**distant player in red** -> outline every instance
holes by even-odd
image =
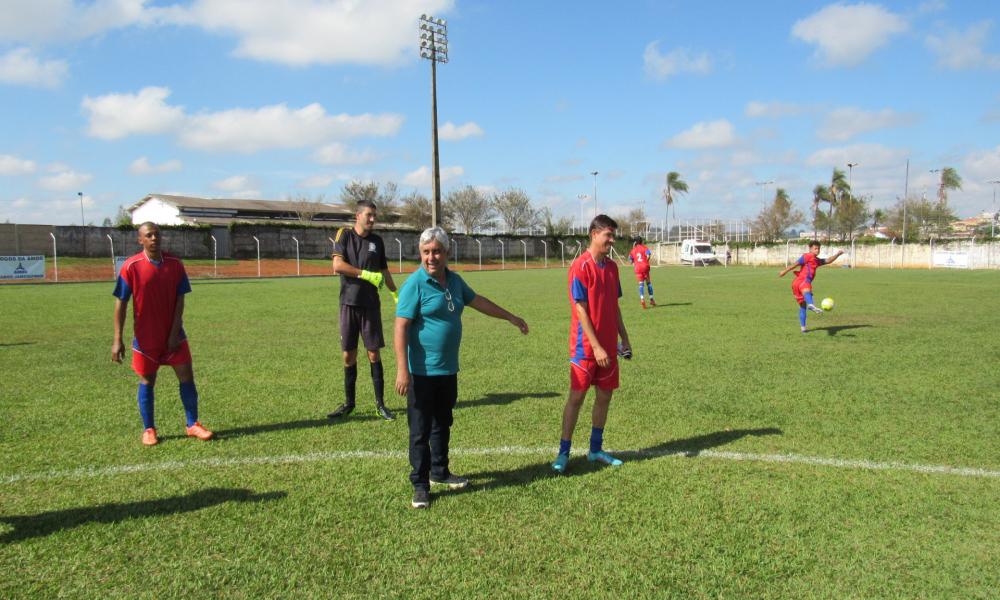
[[[173,367],[180,383],[180,394],[187,418],[186,435],[204,440],[211,439],[214,435],[198,422],[198,396],[193,378],[192,359],[182,323],[185,296],[192,290],[182,262],[177,257],[159,250],[162,238],[160,228],[154,222],[140,224],[138,232],[143,251],[131,257],[122,265],[114,293],[117,299],[114,314],[114,343],[112,349],[112,361],[121,363],[125,353],[123,334],[129,298],[133,297],[134,330],[132,366],[140,378],[138,396],[139,408],[144,424],[143,445],[155,445],[159,440],[156,434],[154,418],[154,388],[159,367],[164,364]]]
[[[633,263],[635,273],[639,283],[639,291],[642,308],[645,309],[646,305],[644,297],[643,281],[649,293],[651,306],[657,306],[653,297],[653,290],[650,279],[650,265],[649,260],[651,256],[651,252],[649,248],[643,245],[643,240],[641,236],[636,236],[633,241],[633,248],[629,255],[629,261]]]
[[[623,356],[631,357],[631,346],[617,301],[622,295],[617,265],[609,256],[614,241],[617,222],[605,215],[598,215],[590,225],[591,245],[572,264],[568,277],[571,312],[570,350],[571,390],[563,413],[560,449],[552,468],[561,473],[565,471],[568,461],[572,437],[583,402],[590,387],[597,386],[592,417],[593,424],[587,460],[620,466],[620,461],[602,450],[604,428],[613,391],[619,387],[617,339],[621,338]]]
[[[834,262],[843,252],[839,251],[831,257],[826,259],[819,258],[820,246],[819,241],[810,241],[808,247],[809,251],[803,255],[790,266],[779,273],[779,277],[782,277],[790,271],[797,268],[802,268],[795,273],[796,277],[792,285],[793,294],[800,307],[799,314],[802,333],[807,332],[806,323],[807,309],[818,314],[823,314],[823,310],[814,305],[812,290],[812,282],[819,267]]]

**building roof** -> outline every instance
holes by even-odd
[[[282,221],[291,222],[300,220],[294,202],[284,201],[244,199],[205,198],[159,194],[150,194],[128,209],[131,214],[145,203],[154,199],[178,209],[178,217],[186,221],[210,224],[227,224],[234,221],[245,222],[255,222]],[[354,208],[342,204],[318,203],[318,211],[312,219],[329,225],[354,223]],[[389,214],[381,216],[380,220],[389,223],[399,222],[399,210],[393,210]]]

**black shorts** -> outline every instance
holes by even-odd
[[[341,348],[344,352],[358,349],[358,338],[360,334],[365,349],[370,350],[377,350],[385,347],[380,308],[373,308],[348,305],[340,305],[339,321],[340,325]]]

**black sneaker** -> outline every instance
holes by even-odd
[[[349,404],[345,403],[333,412],[328,414],[327,418],[345,417],[351,414],[355,407],[355,404]]]
[[[379,416],[385,420],[390,421],[396,419],[396,416],[391,412],[383,405],[379,404],[376,408],[376,411]]]
[[[450,489],[456,489],[463,488],[469,485],[469,481],[468,479],[451,474],[446,478],[442,480],[437,480],[432,477],[430,481],[432,485],[448,485]]]
[[[412,508],[425,508],[429,507],[430,503],[430,499],[429,492],[421,490],[416,490],[412,502]]]

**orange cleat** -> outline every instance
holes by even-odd
[[[655,307],[657,306],[655,302],[656,301],[651,300],[650,302],[651,306]]]
[[[641,301],[641,305],[643,309],[647,309],[645,301]]]
[[[142,444],[149,446],[155,445],[160,441],[157,437],[156,432],[154,428],[148,428],[143,432],[142,439]]]
[[[188,437],[196,437],[203,441],[212,439],[214,437],[214,433],[206,429],[198,421],[193,425],[185,429]]]

